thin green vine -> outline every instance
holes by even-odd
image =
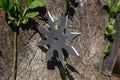
[[[9,0],[11,1],[7,0],[0,0],[0,7],[5,11],[7,15],[6,14],[8,21],[7,21],[13,29],[13,60],[12,75],[12,80],[16,80],[16,76],[17,62],[17,32],[20,26],[27,23],[29,20],[29,19],[34,17],[38,15],[40,13],[38,12],[31,12],[28,10],[33,9],[39,7],[43,7],[45,4],[44,0],[26,0],[26,5],[24,9],[21,4],[18,0]]]
[[[103,52],[102,54],[100,64],[98,75],[98,80],[100,80],[101,76],[102,68],[104,57],[105,56]]]
[[[68,65],[67,61],[64,61],[64,65],[62,70],[64,75],[63,78],[64,76],[64,80],[67,80],[67,71]]]
[[[13,55],[13,66],[12,71],[13,75],[12,73],[13,77],[13,80],[16,80],[16,69],[17,57],[17,31],[15,29],[14,34],[14,39],[13,43],[14,41],[13,46],[13,51],[14,49],[13,53],[14,57]]]
[[[112,47],[110,42],[106,39],[105,49],[104,50],[101,57],[100,62],[99,70],[98,75],[98,80],[102,80],[100,79],[101,77],[101,75],[103,63],[105,56],[109,54]]]
[[[68,64],[67,60],[64,61],[63,72],[64,76],[64,80],[67,80],[67,72]],[[68,0],[64,0],[64,8],[63,15],[64,17],[67,13],[68,4]],[[65,30],[64,31],[65,33]]]
[[[67,12],[67,5],[68,1],[66,0],[64,0],[64,8],[63,15],[64,17]]]
[[[101,57],[99,69],[98,76],[98,80],[101,80],[101,76],[102,68],[104,59],[108,54],[109,56],[110,50],[111,52],[112,45],[110,41],[109,42],[109,38],[113,36],[116,32],[114,25],[115,27],[115,18],[120,9],[120,0],[118,0],[117,5],[115,5],[111,2],[113,1],[109,1],[109,3],[105,5],[104,6],[107,11],[109,15],[109,21],[106,28],[105,35],[105,40],[106,44],[105,42],[105,48],[103,52]]]

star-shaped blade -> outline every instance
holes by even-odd
[[[67,26],[68,19],[68,15],[67,15],[62,19],[60,23],[60,27],[57,29],[55,29],[54,20],[51,15],[49,11],[48,13],[49,19],[48,18],[49,22],[47,23],[49,23],[51,30],[43,28],[44,27],[39,27],[38,30],[40,33],[48,37],[45,37],[48,39],[44,40],[41,40],[38,45],[41,46],[49,45],[50,46],[48,52],[47,50],[46,59],[47,61],[51,59],[53,55],[53,52],[56,51],[57,51],[59,60],[61,61],[62,65],[64,65],[64,57],[65,57],[62,51],[62,49],[64,49],[70,54],[74,55],[79,56],[79,54],[76,49],[72,46],[69,46],[66,42],[67,39],[73,39],[80,35],[81,33],[76,32],[72,32],[68,34],[64,34],[63,31]]]

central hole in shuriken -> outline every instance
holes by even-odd
[[[54,39],[55,44],[56,43],[60,40],[56,37]]]

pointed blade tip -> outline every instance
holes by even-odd
[[[71,32],[71,34],[81,35],[81,33],[79,32]]]
[[[79,54],[76,49],[72,46],[71,46],[77,56],[79,56]]]
[[[53,22],[54,22],[54,20],[52,16],[48,10],[48,15],[50,20]]]

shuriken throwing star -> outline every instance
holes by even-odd
[[[66,43],[65,43],[67,39],[72,39],[78,36],[79,34],[80,36],[80,33],[74,32],[72,32],[68,34],[64,34],[63,31],[67,26],[68,19],[68,15],[63,18],[60,23],[60,27],[57,29],[55,29],[54,21],[50,13],[48,11],[49,20],[48,20],[51,30],[46,29],[43,27],[39,26],[38,29],[39,32],[44,35],[48,37],[47,38],[46,40],[41,40],[38,45],[38,46],[42,46],[49,45],[50,47],[51,48],[47,51],[46,58],[47,61],[52,58],[54,50],[56,50],[58,54],[59,59],[62,63],[63,66],[64,64],[64,56],[62,50],[63,49],[65,49],[68,53],[79,56],[79,55],[76,49],[72,46],[70,46]]]

